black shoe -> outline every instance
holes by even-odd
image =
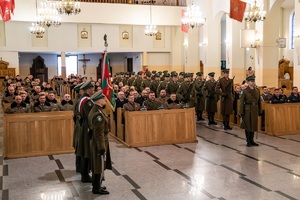
[[[101,190],[106,190],[107,188],[105,186],[101,186]]]
[[[198,121],[204,121],[205,120],[202,116],[201,119],[200,117]]]
[[[80,167],[76,167],[76,172],[78,173],[82,172],[80,170]]]
[[[212,125],[212,122],[210,121],[208,121],[208,125]]]
[[[212,121],[211,124],[216,125],[218,124],[214,121]]]
[[[226,130],[227,130],[227,126],[223,126],[223,129]]]
[[[86,176],[81,178],[81,182],[86,183],[92,183],[92,178],[90,176]]]
[[[247,147],[251,147],[252,146],[251,143],[247,143]]]
[[[254,146],[259,146],[259,144],[258,144],[253,141],[251,141],[251,145]]]
[[[105,195],[109,194],[109,192],[105,190],[101,189],[92,189],[92,193],[94,194],[98,194]]]
[[[232,130],[232,127],[229,126],[225,127],[229,130]]]

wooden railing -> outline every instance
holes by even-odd
[[[48,155],[55,154],[70,153],[74,152],[72,145],[74,125],[73,124],[73,111],[65,111],[61,112],[47,112],[39,113],[17,114],[4,114],[4,158],[15,158],[35,156]]]

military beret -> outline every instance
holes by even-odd
[[[92,95],[91,98],[92,101],[98,101],[100,99],[105,98],[105,96],[102,92],[102,90],[101,90],[97,92]]]
[[[156,73],[155,69],[153,72],[152,70],[152,74],[156,74]]]
[[[196,75],[198,76],[202,76],[204,74],[201,72],[197,72]]]
[[[136,74],[141,75],[142,75],[142,73],[144,72],[140,71]]]
[[[216,72],[211,72],[207,75],[213,77],[214,77],[215,73]]]
[[[79,88],[82,90],[86,90],[92,87],[94,87],[91,82],[92,81],[87,81]]]
[[[83,82],[78,84],[74,87],[75,92],[76,91],[79,91],[81,86],[85,83]]]
[[[230,69],[224,69],[223,72],[227,74],[229,73]]]
[[[165,73],[164,76],[166,77],[170,77],[170,74],[169,73]]]
[[[255,81],[255,76],[250,76],[245,79],[248,81]]]

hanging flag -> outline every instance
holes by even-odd
[[[181,23],[181,31],[187,33],[188,33],[189,28],[190,27]],[[186,11],[187,10],[182,10],[181,14],[183,19],[184,16]]]
[[[244,17],[244,13],[246,8],[246,3],[242,1],[238,0],[230,0],[230,18],[237,20],[237,21],[242,22]]]
[[[107,98],[111,104],[114,109],[115,106],[115,99],[112,82],[111,81],[111,76],[110,65],[109,58],[107,54],[107,52],[103,52],[105,53],[102,53],[102,87],[103,93]]]
[[[11,18],[11,14],[15,13],[14,12],[15,7],[15,3],[14,0],[0,0],[0,14],[2,18],[3,22],[6,22],[10,20]]]

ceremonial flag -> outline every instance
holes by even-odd
[[[188,33],[189,27],[190,26],[184,25],[182,22],[181,24],[181,28],[182,32]],[[181,14],[183,19],[184,16],[186,11],[187,10],[182,10]]]
[[[230,18],[234,19],[240,22],[242,22],[244,17],[245,7],[246,9],[246,3],[242,1],[238,0],[230,0]]]
[[[109,58],[107,54],[107,52],[103,52],[105,53],[102,53],[102,87],[103,93],[107,98],[108,100],[111,104],[114,109],[115,106],[115,100],[113,88],[111,80],[111,76],[110,65]]]
[[[14,0],[0,0],[0,14],[2,18],[3,22],[6,22],[10,20],[11,18],[11,12],[13,15],[15,7],[15,3]]]

